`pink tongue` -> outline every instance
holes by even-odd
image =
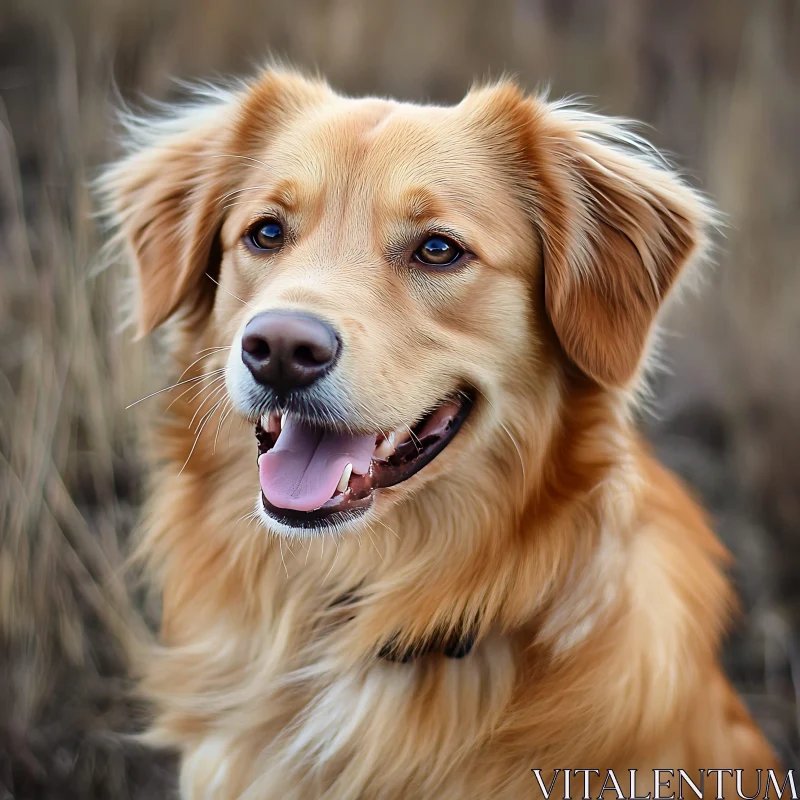
[[[332,432],[312,427],[292,418],[284,417],[283,427],[274,448],[258,458],[260,483],[265,497],[273,507],[303,511],[310,511],[319,508],[332,497],[346,465],[351,463],[355,473],[364,474],[368,471],[376,440],[375,434],[359,436]]]

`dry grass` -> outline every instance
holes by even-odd
[[[149,755],[122,735],[141,726],[144,715],[131,690],[133,642],[147,635],[140,598],[123,579],[123,556],[141,498],[142,470],[129,403],[154,387],[145,348],[118,334],[119,269],[90,277],[100,247],[86,182],[95,167],[113,153],[111,75],[125,97],[176,95],[166,76],[201,77],[244,71],[270,51],[324,72],[342,89],[436,100],[455,100],[475,77],[514,71],[530,86],[551,79],[555,92],[589,94],[606,110],[642,118],[657,127],[656,142],[673,150],[727,211],[731,223],[719,265],[700,299],[688,302],[672,321],[682,335],[671,340],[672,375],[664,377],[659,419],[647,423],[660,453],[692,482],[716,515],[720,532],[737,557],[747,617],[727,651],[730,669],[768,733],[790,761],[798,752],[794,681],[800,681],[798,532],[800,528],[800,375],[795,352],[800,314],[800,184],[797,180],[800,131],[799,9],[793,0],[460,0],[283,0],[129,0],[7,0],[0,12],[0,599],[0,790],[16,798],[157,798],[167,796],[172,774],[168,757]]]

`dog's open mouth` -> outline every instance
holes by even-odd
[[[263,417],[256,426],[259,474],[264,508],[270,517],[288,526],[302,528],[322,528],[346,521],[364,512],[370,507],[376,490],[396,485],[408,479],[433,460],[453,439],[472,409],[472,398],[460,392],[456,397],[450,397],[412,426],[404,426],[386,435],[382,433],[361,435],[306,422],[295,416],[272,413]]]

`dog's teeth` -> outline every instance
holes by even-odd
[[[348,463],[345,467],[343,471],[342,475],[336,488],[337,491],[343,493],[346,491],[352,472],[352,464]]]
[[[394,439],[394,447],[395,449],[408,440],[411,436],[411,429],[405,426],[395,431],[394,431],[392,435]]]
[[[411,432],[408,427],[404,427],[391,432],[376,448],[372,457],[381,460],[386,460],[394,454],[398,447],[408,440],[411,436]]]
[[[275,435],[279,434],[281,429],[279,417],[277,414],[271,413],[268,415],[266,428],[271,434]],[[262,427],[265,427],[263,421],[262,419]]]
[[[395,433],[393,432],[377,446],[372,457],[382,460],[386,460],[394,453],[396,448],[395,443]]]

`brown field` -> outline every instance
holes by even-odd
[[[165,799],[174,780],[171,756],[147,751],[128,736],[143,726],[147,711],[137,699],[133,684],[135,641],[150,635],[158,609],[122,567],[143,493],[143,450],[135,426],[158,415],[158,399],[125,411],[125,406],[159,386],[149,344],[135,344],[121,327],[120,288],[125,276],[119,265],[104,265],[88,186],[99,165],[114,155],[114,110],[123,100],[139,107],[145,98],[176,99],[183,91],[173,78],[207,78],[248,71],[270,54],[323,73],[345,92],[390,94],[417,100],[454,101],[477,79],[512,73],[531,89],[549,82],[554,95],[582,94],[603,111],[640,118],[654,127],[647,134],[676,158],[728,215],[715,269],[700,292],[670,316],[667,363],[652,410],[642,421],[663,459],[688,479],[714,516],[719,533],[735,556],[744,614],[725,652],[729,671],[765,731],[791,767],[800,763],[798,728],[800,673],[800,64],[800,7],[795,0],[166,0],[1,0],[0,16],[0,798]]]

